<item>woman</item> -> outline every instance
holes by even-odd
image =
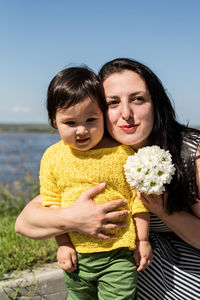
[[[199,145],[200,139],[200,132],[192,129],[187,128],[176,121],[174,111],[161,83],[155,75],[146,67],[133,61],[125,59],[117,59],[104,65],[100,71],[100,78],[103,83],[106,99],[108,104],[107,121],[107,127],[110,134],[121,143],[132,145],[135,150],[143,146],[156,144],[165,149],[170,151],[177,171],[172,182],[167,188],[167,195],[164,200],[160,197],[146,197],[141,195],[143,202],[152,213],[151,220],[151,233],[150,237],[153,250],[154,258],[150,267],[140,273],[138,284],[138,299],[200,299],[200,250],[200,205],[199,199],[200,183],[200,149]]]
[[[175,114],[171,104],[160,81],[150,69],[135,61],[128,59],[116,59],[105,64],[99,72],[99,76],[104,88],[106,100],[108,105],[107,116],[107,129],[111,136],[121,143],[131,145],[136,152],[140,147],[156,144],[169,151],[172,155],[174,164],[176,168],[176,173],[164,196],[150,196],[140,195],[143,202],[151,213],[151,231],[150,238],[153,250],[154,258],[150,267],[140,273],[138,284],[138,299],[152,300],[169,299],[200,299],[200,293],[200,213],[200,135],[199,131],[185,127],[176,121]],[[44,213],[45,208],[41,208],[40,199],[38,198],[28,205],[18,218],[16,225],[16,231],[33,238],[31,231],[38,229],[37,234],[39,238],[45,238],[69,230],[70,221],[66,227],[62,221],[52,220]],[[102,211],[100,221],[92,233],[94,235],[101,234],[100,238],[109,238],[102,233],[105,227],[111,228],[110,217],[118,212],[111,213],[109,209]],[[92,197],[101,187],[93,187],[93,195],[90,189],[82,195],[78,201],[82,201],[90,209],[91,218],[95,220],[95,210],[100,208],[86,198]],[[81,208],[80,215],[82,229],[85,225],[83,219],[89,213]],[[39,215],[30,218],[29,214],[33,209]],[[87,233],[91,235],[91,228],[87,220],[85,228],[90,228]],[[79,231],[81,227],[76,224],[75,229]],[[64,214],[60,208],[61,219]],[[28,227],[23,229],[23,223]],[[40,216],[44,219],[40,222]]]

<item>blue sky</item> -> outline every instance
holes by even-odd
[[[47,123],[47,115],[45,107],[46,93],[49,82],[55,74],[68,65],[75,65],[86,64],[97,72],[104,63],[117,57],[127,57],[136,59],[150,67],[160,78],[171,98],[175,103],[175,108],[180,121],[192,125],[200,125],[200,98],[199,94],[200,80],[200,0],[145,0],[141,1],[129,0],[72,0],[0,0],[0,79],[1,83],[0,94],[0,123]]]

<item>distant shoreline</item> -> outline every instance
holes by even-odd
[[[0,124],[0,133],[13,132],[28,132],[47,133],[55,133],[57,132],[55,128],[54,130],[49,124]]]
[[[32,132],[41,133],[57,133],[57,130],[52,128],[49,124],[0,124],[0,133],[13,132]],[[200,130],[200,126],[191,126],[189,127],[195,128]]]

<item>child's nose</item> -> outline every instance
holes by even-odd
[[[77,131],[76,130],[77,135],[82,135],[86,133],[87,131],[86,127],[84,126],[78,126]]]

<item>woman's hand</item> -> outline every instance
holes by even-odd
[[[75,231],[102,239],[109,239],[114,237],[104,233],[104,230],[110,230],[127,225],[123,223],[119,223],[113,224],[114,221],[118,219],[126,216],[129,214],[128,210],[116,210],[120,207],[125,206],[126,201],[122,199],[116,200],[103,204],[95,204],[92,198],[99,193],[105,188],[105,184],[100,184],[102,185],[95,186],[82,193],[78,200],[69,208],[55,208],[43,207],[41,203],[41,196],[38,196],[27,204],[16,220],[15,229],[16,232],[24,235],[30,238],[37,239],[44,239],[57,236],[70,231]]]
[[[120,227],[124,227],[127,225],[124,223],[112,223],[118,219],[126,216],[130,213],[127,210],[113,211],[122,206],[126,205],[126,201],[122,199],[116,200],[103,204],[97,204],[93,201],[93,197],[97,195],[98,193],[102,192],[105,187],[105,184],[100,184],[89,189],[83,192],[76,202],[69,208],[71,211],[71,217],[72,230],[88,235],[90,235],[102,239],[109,239],[115,237],[112,235],[105,234],[104,231],[113,230]],[[64,208],[61,212],[63,214],[64,212]]]
[[[153,213],[157,216],[160,217],[164,214],[166,214],[165,205],[165,203],[167,199],[167,193],[165,192],[161,195],[148,195],[142,194],[139,192],[137,192],[137,196],[141,199],[142,203],[146,206],[149,211]]]

